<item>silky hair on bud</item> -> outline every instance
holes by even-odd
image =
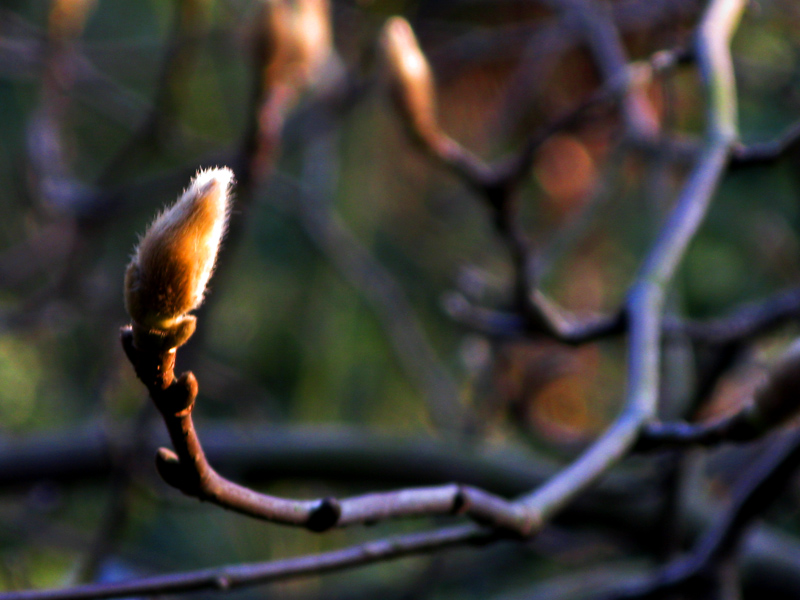
[[[175,204],[161,213],[155,220],[142,238],[128,267],[125,279],[125,301],[127,310],[135,324],[149,330],[170,330],[202,303],[208,281],[213,272],[219,247],[226,230],[230,207],[230,189],[233,179],[233,172],[227,168],[215,168],[199,172]]]

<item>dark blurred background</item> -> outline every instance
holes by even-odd
[[[196,419],[211,460],[227,475],[273,493],[306,498],[470,478],[510,496],[531,487],[539,474],[571,456],[614,417],[622,395],[625,348],[619,340],[570,349],[551,342],[496,343],[455,323],[445,310],[455,291],[489,307],[509,303],[512,269],[482,199],[412,144],[389,100],[375,44],[381,27],[391,14],[408,17],[436,75],[441,127],[474,153],[491,160],[514,150],[533,132],[575,107],[602,83],[575,23],[546,3],[527,0],[331,1],[334,52],[288,112],[273,170],[245,180],[233,208],[232,227],[193,339],[179,354],[178,369],[193,369],[201,384]],[[416,521],[320,535],[250,521],[184,497],[159,481],[152,462],[161,426],[119,345],[118,329],[127,322],[122,297],[123,272],[139,235],[162,207],[174,200],[200,166],[229,165],[239,173],[261,77],[257,47],[264,28],[260,2],[245,0],[123,1],[119,0],[3,0],[0,4],[0,489],[0,588],[54,586],[305,554],[420,526]],[[551,136],[536,154],[522,200],[527,231],[536,242],[544,293],[579,316],[615,310],[690,164],[661,147],[643,149],[621,135],[621,119],[612,106],[590,111],[580,124]],[[613,488],[620,514],[576,510],[533,544],[461,551],[240,592],[241,597],[310,598],[527,598],[536,582],[555,576],[549,597],[565,597],[557,576],[610,563],[633,569],[658,552],[622,521],[647,517],[647,503]],[[776,164],[730,173],[679,272],[668,312],[705,318],[797,284],[800,279],[799,155],[794,152]],[[800,6],[793,0],[751,1],[733,44],[743,142],[769,140],[800,116]],[[689,44],[704,3],[692,0],[620,0],[608,3],[632,61]],[[644,112],[663,130],[694,136],[703,130],[704,104],[696,70],[689,64],[643,85]],[[792,324],[752,346],[702,409],[708,415],[730,410],[749,394],[767,359],[798,332]],[[665,349],[667,410],[678,415],[690,396],[695,355],[678,341]],[[791,500],[773,518],[788,533],[800,526]],[[652,460],[629,466],[652,470]]]

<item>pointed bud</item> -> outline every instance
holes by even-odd
[[[265,31],[265,48],[264,70],[262,85],[264,92],[268,92],[276,87],[285,86],[298,93],[315,83],[332,52],[332,36],[330,18],[330,9],[328,0],[296,0],[293,4],[287,0],[265,0],[263,7],[263,15]]]
[[[410,131],[417,141],[429,145],[437,146],[443,136],[439,128],[435,112],[436,101],[432,74],[428,63],[418,44],[410,24],[402,17],[392,17],[385,23],[380,39],[381,50],[387,67],[392,95],[396,105]]]
[[[800,340],[793,343],[784,353],[770,371],[767,381],[755,394],[753,403],[748,411],[748,418],[762,431],[782,424],[797,414],[800,410]]]
[[[320,76],[323,68],[330,57],[332,49],[332,37],[329,0],[298,0],[295,18],[295,29],[297,41],[298,65],[299,76],[304,86],[314,85]]]
[[[292,39],[291,8],[286,0],[265,0],[262,6],[262,17],[264,30],[263,39],[263,47],[258,48],[264,52],[263,61],[264,69],[262,77],[262,87],[265,93],[276,86],[285,84],[287,79],[294,53]]]
[[[54,0],[48,18],[48,32],[51,39],[56,40],[72,40],[81,34],[94,7],[96,0]]]
[[[125,301],[127,310],[134,323],[134,332],[138,329],[170,338],[178,346],[194,331],[194,317],[187,314],[201,304],[208,281],[213,271],[219,246],[226,229],[229,210],[229,189],[234,175],[227,167],[199,172],[188,188],[174,205],[159,215],[144,235],[127,270],[125,280]]]

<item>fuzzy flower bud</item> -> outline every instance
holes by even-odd
[[[783,424],[800,411],[800,340],[793,343],[778,360],[776,365],[771,369],[766,383],[755,393],[753,403],[748,411],[750,419],[761,429],[766,429]]]
[[[436,101],[432,74],[428,63],[418,44],[410,24],[401,17],[392,17],[385,24],[380,39],[381,50],[388,70],[389,80],[394,101],[412,134],[421,142],[435,145],[442,136],[437,122],[435,105]]]
[[[134,323],[134,333],[139,330],[169,338],[181,328],[182,332],[176,346],[185,341],[194,329],[194,317],[187,314],[202,303],[207,283],[213,271],[218,250],[226,229],[229,212],[229,190],[233,177],[233,172],[226,168],[217,168],[199,172],[176,203],[158,216],[142,238],[127,269],[125,280],[125,300],[126,308]]]
[[[264,75],[261,82],[265,92],[281,86],[286,86],[297,93],[314,84],[332,53],[332,35],[328,0],[266,0],[263,6],[263,15],[266,38]]]
[[[48,21],[48,33],[53,40],[71,40],[79,36],[83,30],[95,4],[95,0],[56,0],[52,3]]]

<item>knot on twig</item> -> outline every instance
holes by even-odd
[[[202,498],[202,489],[200,477],[195,469],[187,468],[182,464],[178,456],[172,450],[162,447],[158,449],[156,457],[156,469],[163,480],[169,485],[179,490],[183,493],[190,496]]]
[[[342,510],[339,501],[335,498],[329,497],[320,501],[319,505],[313,509],[306,524],[307,529],[316,532],[323,532],[330,529],[336,525],[341,515]]]
[[[129,325],[122,328],[120,334],[122,346],[138,377],[145,385],[153,396],[167,388],[173,383],[174,377],[175,353],[167,351],[154,351],[154,348],[147,343],[137,339],[137,333],[134,326]],[[151,340],[155,344],[157,340]]]
[[[457,515],[464,514],[469,508],[469,502],[463,486],[458,486],[458,489],[454,497],[453,501],[453,505],[451,510],[452,514]]]
[[[198,392],[198,384],[193,372],[189,372],[183,373],[179,379],[174,381],[170,386],[156,397],[154,399],[156,406],[165,418],[178,418],[186,416],[190,414],[193,408]]]

